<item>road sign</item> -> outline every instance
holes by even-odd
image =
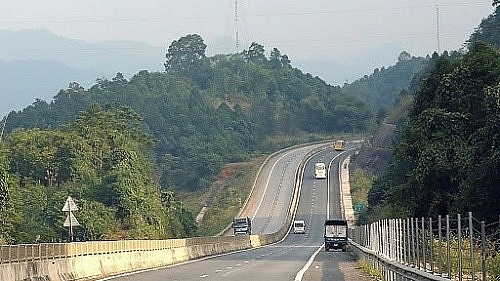
[[[67,217],[63,225],[63,226],[67,227],[74,226],[80,226],[79,222],[77,220],[71,212]],[[70,220],[71,217],[71,222]]]
[[[71,197],[69,195],[62,209],[62,211],[68,212],[73,211],[77,211],[78,209],[77,205],[75,203]]]
[[[358,202],[360,203],[357,203],[354,207],[356,213],[360,213],[362,212],[364,208],[364,204],[362,202]]]

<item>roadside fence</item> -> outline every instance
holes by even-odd
[[[468,216],[463,217],[459,214],[453,218],[448,215],[444,217],[439,216],[437,219],[429,218],[386,219],[351,229],[350,237],[353,242],[366,250],[386,259],[437,277],[453,280],[476,280],[487,281],[500,280],[500,215],[498,221],[492,223],[476,220],[470,211]]]

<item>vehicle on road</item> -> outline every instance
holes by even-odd
[[[336,219],[330,220],[325,220],[324,227],[325,227],[324,236],[325,247],[325,251],[329,251],[331,249],[341,249],[344,253],[347,249],[348,240],[347,233],[347,229],[348,225],[346,220]]]
[[[251,219],[248,217],[243,217],[241,218],[235,218],[234,217],[232,226],[233,228],[233,233],[235,236],[238,235],[251,235]]]
[[[293,233],[298,234],[305,234],[305,229],[306,225],[304,221],[302,220],[295,220],[293,223]]]
[[[318,179],[325,179],[327,177],[326,174],[326,167],[324,163],[320,162],[319,162],[315,164],[315,178]]]
[[[344,151],[345,149],[345,141],[343,140],[337,140],[333,142],[333,149],[336,151]]]

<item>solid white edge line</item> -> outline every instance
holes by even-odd
[[[258,205],[254,214],[251,219],[254,220],[256,216],[259,211],[265,197],[269,184],[271,176],[272,173],[278,162],[282,159],[290,154],[295,152],[296,151],[291,151],[286,153],[280,157],[276,161],[272,166],[266,180],[266,185],[260,201]]]
[[[300,271],[296,275],[294,280],[297,281],[301,281],[303,277],[303,276],[310,266],[319,252],[320,252],[323,247],[323,245],[322,244],[310,258],[308,261]]]

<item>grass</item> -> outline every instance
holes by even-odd
[[[217,234],[230,224],[233,218],[237,216],[240,210],[250,193],[258,171],[266,157],[258,157],[246,163],[239,163],[229,164],[225,166],[219,175],[218,179],[212,185],[211,189],[197,194],[192,194],[189,200],[191,202],[185,204],[186,207],[196,214],[201,210],[207,199],[212,192],[213,199],[199,226],[198,231],[198,236],[212,236]]]
[[[349,178],[350,182],[351,193],[353,206],[355,206],[360,202],[366,209],[367,203],[367,196],[370,189],[373,183],[374,177],[364,170],[359,168],[354,169],[350,170]]]
[[[381,272],[372,266],[369,262],[364,259],[362,259],[358,261],[358,266],[372,278],[376,280],[384,280],[384,278]]]

